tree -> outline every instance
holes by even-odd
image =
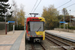
[[[48,29],[52,29],[58,26],[58,20],[57,15],[58,17],[59,13],[56,8],[55,9],[53,5],[52,5],[48,8],[44,7],[42,17],[44,17],[46,21],[45,28]]]
[[[17,13],[19,9],[17,6],[16,2],[13,0],[12,1],[12,8],[13,12],[12,16],[16,18],[17,17]]]
[[[8,21],[15,21],[15,24],[18,25],[18,19],[17,15],[19,7],[18,9],[17,6],[17,5],[15,1],[13,0],[12,1],[11,7],[12,6],[11,8],[12,12],[11,18],[9,15],[10,18],[8,18]]]
[[[68,16],[69,14],[66,8],[63,8],[62,11],[63,15]]]
[[[6,20],[2,17],[0,17],[0,22],[2,22]]]
[[[63,20],[63,15],[58,15],[57,17],[59,21],[63,21],[62,18]]]
[[[0,0],[0,2],[8,2],[8,0]]]
[[[21,4],[20,8],[18,8],[16,3],[17,2],[13,1],[12,2],[13,8],[12,6],[13,10],[12,8],[13,12],[12,16],[14,20],[16,23],[15,23],[17,26],[20,25],[24,26],[25,14],[24,10],[24,6],[22,5]]]
[[[6,2],[8,2],[8,0],[0,0],[0,16],[3,20],[0,20],[0,21],[4,21],[4,19],[3,18],[6,16],[6,17],[10,17],[11,16],[11,14],[9,15],[9,14],[6,14],[8,12],[8,9],[11,9],[10,5],[7,3]],[[6,15],[5,14],[6,14]]]
[[[18,19],[18,24],[22,24],[20,25],[24,26],[25,14],[24,9],[23,11],[23,6],[21,6],[21,8],[19,12],[17,13]]]
[[[73,18],[75,17],[71,15],[67,15],[69,16],[65,16],[65,23],[66,22],[70,22],[70,17]],[[64,19],[62,17],[61,21],[63,21]],[[72,21],[72,20],[71,19],[71,21]]]

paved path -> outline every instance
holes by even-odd
[[[5,30],[0,30],[0,35],[5,35]]]
[[[62,31],[50,30],[45,30],[45,31],[58,36],[63,37],[63,38],[71,40],[75,42],[75,33],[64,32]]]
[[[16,47],[14,50],[19,49],[17,50],[21,50],[20,49],[22,45],[23,45],[22,49],[26,50],[25,49],[24,45],[25,47],[25,42],[24,44],[25,40],[25,35],[24,37],[25,34],[24,33],[26,32],[22,31],[15,31],[14,35],[12,31],[10,33],[9,31],[7,35],[0,35],[0,50],[13,50],[14,44]],[[23,42],[23,43],[22,44],[22,42]],[[20,46],[20,45],[21,45],[21,46]]]

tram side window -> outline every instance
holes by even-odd
[[[28,21],[28,31],[30,31],[30,23]]]
[[[43,22],[43,32],[45,29],[45,22]]]

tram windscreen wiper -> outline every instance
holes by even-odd
[[[41,28],[40,26],[39,29],[38,28],[37,33]]]

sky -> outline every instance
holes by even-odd
[[[41,3],[40,0],[14,0],[19,8],[20,7],[20,5],[23,5],[24,6],[24,11],[25,11],[25,13],[26,14],[25,17],[30,17],[29,13],[34,12],[32,11],[32,8],[33,10],[35,9],[39,2],[40,2],[39,6],[37,7],[37,9],[35,10],[35,13],[39,13],[39,15],[37,15],[37,17],[40,17],[42,14],[43,13],[43,9],[44,7],[49,7],[50,5],[54,5],[55,8],[57,8],[58,11],[60,12],[60,14],[62,14],[62,10],[63,8],[66,8],[69,14],[74,15],[75,16],[75,4],[74,4],[75,3],[75,0],[41,0]],[[9,4],[11,4],[12,3],[12,0],[9,0]],[[61,6],[61,5],[65,4],[64,6]],[[36,6],[34,7],[35,4],[36,3]],[[38,2],[36,3],[36,1]],[[66,5],[65,3],[67,3]],[[73,3],[74,5],[72,5]],[[70,6],[71,4],[72,6]],[[60,8],[59,6],[61,6]],[[70,6],[69,8],[68,6]],[[35,8],[33,9],[33,7]],[[68,8],[66,8],[67,6]],[[71,11],[69,11],[70,9]],[[70,1],[70,2],[69,2]],[[68,3],[67,2],[68,2]],[[59,7],[59,8],[58,8]]]

